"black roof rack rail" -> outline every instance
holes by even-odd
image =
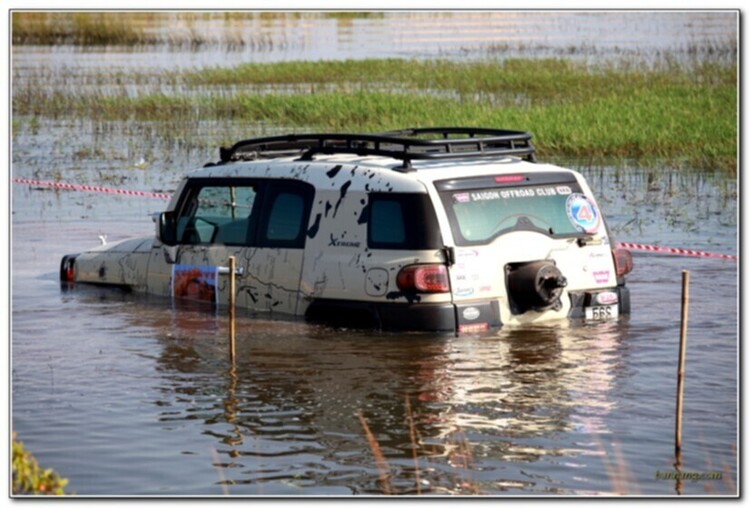
[[[220,147],[220,164],[233,161],[267,159],[301,154],[300,160],[311,160],[318,154],[336,154],[375,155],[389,157],[403,161],[403,166],[396,169],[411,170],[411,160],[463,158],[474,157],[519,156],[535,162],[535,150],[530,141],[533,136],[527,132],[484,128],[445,127],[441,128],[415,128],[371,134],[322,133],[285,135],[250,139],[237,142],[230,148]]]

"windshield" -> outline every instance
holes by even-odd
[[[577,183],[567,182],[563,184],[556,184],[460,190],[441,193],[442,199],[448,213],[456,242],[461,245],[487,243],[504,234],[514,231],[533,231],[553,237],[577,236],[596,233],[600,224],[600,214],[593,202],[585,197]]]

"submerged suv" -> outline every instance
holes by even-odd
[[[221,305],[228,299],[228,257],[237,259],[236,305],[258,312],[294,316],[348,326],[464,332],[565,318],[610,319],[630,312],[630,300],[624,277],[633,267],[630,252],[617,248],[586,180],[575,171],[536,162],[530,133],[476,128],[429,128],[371,134],[306,134],[249,139],[220,150],[220,159],[185,177],[157,222],[156,238],[128,240],[62,258],[61,277],[64,282],[114,285],[176,299],[198,299]]]

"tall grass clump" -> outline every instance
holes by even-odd
[[[84,12],[12,12],[12,44],[59,45],[68,44],[86,46],[119,45],[131,45],[148,43],[144,30],[138,26],[136,17],[125,13],[109,12],[88,13]]]
[[[274,12],[159,12],[153,11],[131,12],[58,12],[18,11],[12,13],[12,42],[16,45],[45,45],[102,46],[167,46],[174,50],[183,49],[195,50],[205,45],[222,46],[229,50],[247,48],[254,50],[263,50],[287,44],[282,40],[278,40],[269,34],[243,35],[236,29],[247,23],[265,23],[280,20],[300,20],[316,13]],[[368,17],[368,13],[353,13],[341,12],[327,16],[346,24],[357,18]],[[196,21],[209,21],[213,19],[223,21],[225,25],[224,30],[206,29],[197,29]]]
[[[737,155],[737,75],[735,66],[700,60],[682,67],[667,59],[660,66],[605,66],[594,68],[563,59],[534,60],[520,59],[498,62],[412,61],[388,59],[380,60],[328,62],[286,62],[278,64],[246,64],[231,68],[208,69],[184,74],[184,79],[193,86],[213,86],[309,83],[335,85],[338,103],[348,103],[342,110],[328,109],[328,118],[312,104],[303,107],[311,115],[303,124],[349,127],[395,128],[411,125],[437,125],[454,124],[485,125],[532,130],[540,150],[558,155],[596,159],[629,158],[667,159],[675,163],[735,171]],[[328,108],[333,97],[318,93],[319,106]],[[296,120],[299,108],[287,108],[289,115],[272,118]],[[295,96],[285,98],[293,103],[305,101]],[[268,97],[262,100],[270,107],[275,101]]]

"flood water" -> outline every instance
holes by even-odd
[[[560,323],[535,328],[507,328],[481,335],[398,334],[334,329],[302,323],[239,315],[236,368],[228,364],[226,316],[204,309],[176,307],[166,300],[82,287],[63,292],[57,279],[60,257],[98,244],[100,234],[109,240],[154,234],[150,214],[164,209],[165,200],[44,189],[12,185],[11,428],[41,463],[69,479],[68,490],[80,495],[190,495],[339,496],[384,494],[461,495],[735,495],[738,488],[738,265],[733,261],[635,254],[635,269],[628,279],[632,300],[632,316],[604,324]],[[13,177],[46,179],[169,193],[184,172],[217,158],[216,149],[184,147],[146,123],[103,124],[68,118],[40,119],[37,124],[25,120],[13,139]],[[659,167],[637,169],[585,166],[582,161],[566,161],[586,174],[617,240],[737,254],[737,183],[733,179]],[[282,55],[245,47],[243,59],[335,57],[422,56],[423,47],[407,41],[396,48],[378,46],[402,21],[388,17],[353,21],[375,33],[360,46],[328,34],[322,47],[288,44]],[[62,55],[68,66],[140,65],[144,60],[184,66],[197,61],[195,52],[179,52],[158,58],[131,51],[109,56],[66,48],[15,48],[13,68],[53,69],[58,59],[39,56]],[[686,372],[682,471],[714,476],[679,481],[663,479],[674,470],[674,418],[682,269],[691,271],[690,315]],[[632,48],[678,46],[691,37],[683,31],[668,42],[658,25],[607,43]],[[732,24],[722,17],[674,17],[698,39]],[[568,14],[546,16],[535,23],[555,23],[571,32],[571,40],[582,41],[602,30],[600,23],[569,25]],[[243,126],[200,122],[191,128],[196,135],[223,129],[239,132]],[[381,472],[363,421],[380,447],[387,471]],[[311,42],[320,34],[313,26],[338,26],[334,20],[307,20]],[[409,18],[424,32],[445,16]],[[498,31],[492,19],[484,29]],[[147,154],[148,166],[137,164]]]

